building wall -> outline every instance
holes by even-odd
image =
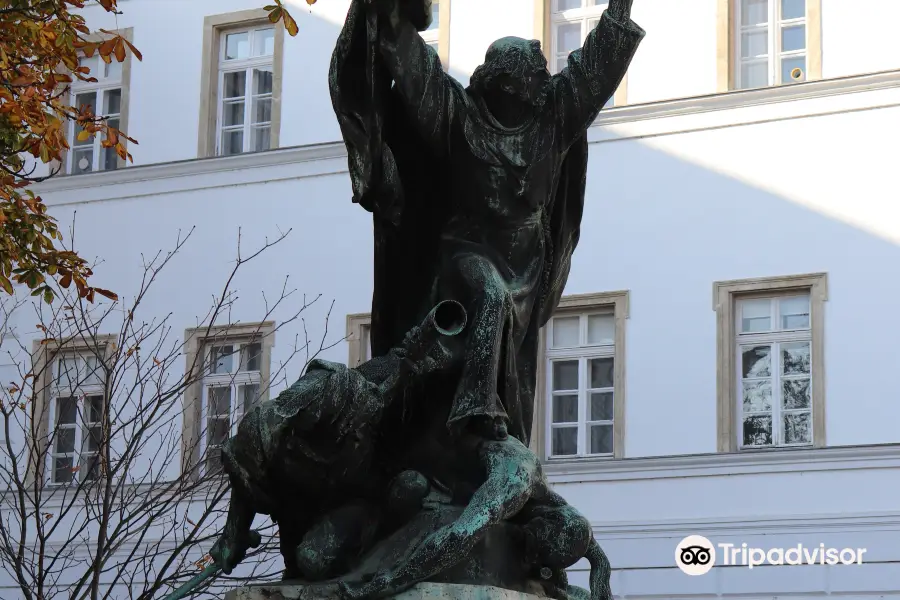
[[[627,598],[898,597],[898,554],[893,539],[900,513],[893,495],[900,466],[899,406],[892,400],[893,374],[900,365],[893,341],[900,324],[892,308],[900,286],[890,267],[900,259],[900,218],[891,150],[900,134],[900,73],[866,74],[900,67],[888,28],[900,7],[874,0],[823,0],[823,81],[799,86],[708,96],[716,92],[716,0],[635,0],[635,18],[649,33],[629,73],[628,106],[601,115],[589,132],[590,158],[584,221],[565,294],[628,290],[624,459],[578,460],[546,465],[551,483],[590,519],[614,566],[614,593]],[[304,319],[308,336],[336,342],[322,357],[346,361],[345,315],[368,311],[372,288],[372,234],[369,214],[352,204],[344,154],[325,86],[328,60],[347,2],[322,0],[310,8],[294,7],[301,35],[286,40],[281,149],[259,154],[196,161],[201,26],[206,14],[258,7],[252,0],[183,3],[178,19],[156,20],[152,1],[125,2],[117,27],[134,26],[134,41],[146,57],[133,71],[130,133],[140,140],[133,169],[50,180],[38,190],[63,225],[76,217],[78,248],[84,256],[103,258],[95,282],[127,297],[140,281],[140,256],[171,248],[180,232],[192,231],[189,241],[144,303],[147,318],[171,312],[175,332],[194,325],[232,268],[239,229],[243,248],[254,248],[290,228],[290,234],[260,260],[242,267],[232,321],[256,321],[285,280],[309,299],[321,294]],[[715,281],[827,272],[825,312],[825,448],[749,453],[717,453],[716,324],[712,293]],[[723,567],[704,577],[685,577],[672,563],[676,543],[689,534],[768,548],[802,544],[867,548],[866,565],[749,569]],[[452,0],[450,72],[463,80],[481,60],[488,42],[503,35],[533,35],[533,14],[514,1]],[[304,325],[295,321],[277,333],[272,363],[286,362]],[[303,362],[294,357],[273,393],[298,376]],[[285,320],[298,307],[299,298],[271,318]],[[573,582],[587,583],[581,564],[573,571]],[[856,10],[868,15],[862,28]]]

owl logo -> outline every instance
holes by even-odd
[[[692,576],[702,575],[707,573],[711,570],[715,563],[715,549],[713,545],[707,538],[701,536],[693,535],[682,540],[676,547],[675,556],[676,565],[685,573]]]

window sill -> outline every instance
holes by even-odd
[[[814,448],[809,447],[751,450],[729,453],[614,459],[607,457],[588,459],[551,460],[543,462],[543,469],[549,481],[554,484],[679,478],[690,477],[714,477],[738,475],[879,468],[900,468],[900,444]]]

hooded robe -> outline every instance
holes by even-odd
[[[419,322],[438,299],[442,286],[455,275],[447,271],[449,260],[470,255],[504,281],[509,309],[502,314],[496,406],[457,400],[450,412],[450,421],[480,415],[506,417],[510,434],[527,445],[531,436],[539,331],[552,315],[563,292],[579,235],[584,202],[588,149],[585,131],[620,83],[644,33],[634,22],[618,23],[605,14],[582,48],[570,54],[567,67],[549,80],[542,93],[541,107],[534,118],[513,129],[499,124],[472,88],[465,89],[444,71],[436,52],[424,43],[408,21],[393,28],[364,0],[353,0],[332,58],[329,81],[333,104],[347,149],[354,201],[374,215],[374,281],[371,334],[372,353],[376,356],[399,344],[407,331]],[[488,54],[488,65],[502,66],[510,54],[496,43]]]

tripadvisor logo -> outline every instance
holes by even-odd
[[[706,574],[717,564],[725,566],[745,566],[751,569],[758,566],[805,565],[845,565],[862,564],[863,556],[867,550],[863,548],[830,548],[823,544],[808,546],[801,544],[787,548],[774,548],[766,549],[751,547],[746,544],[721,543],[714,545],[704,536],[692,535],[682,540],[677,546],[675,552],[676,565],[685,573],[693,576]]]

